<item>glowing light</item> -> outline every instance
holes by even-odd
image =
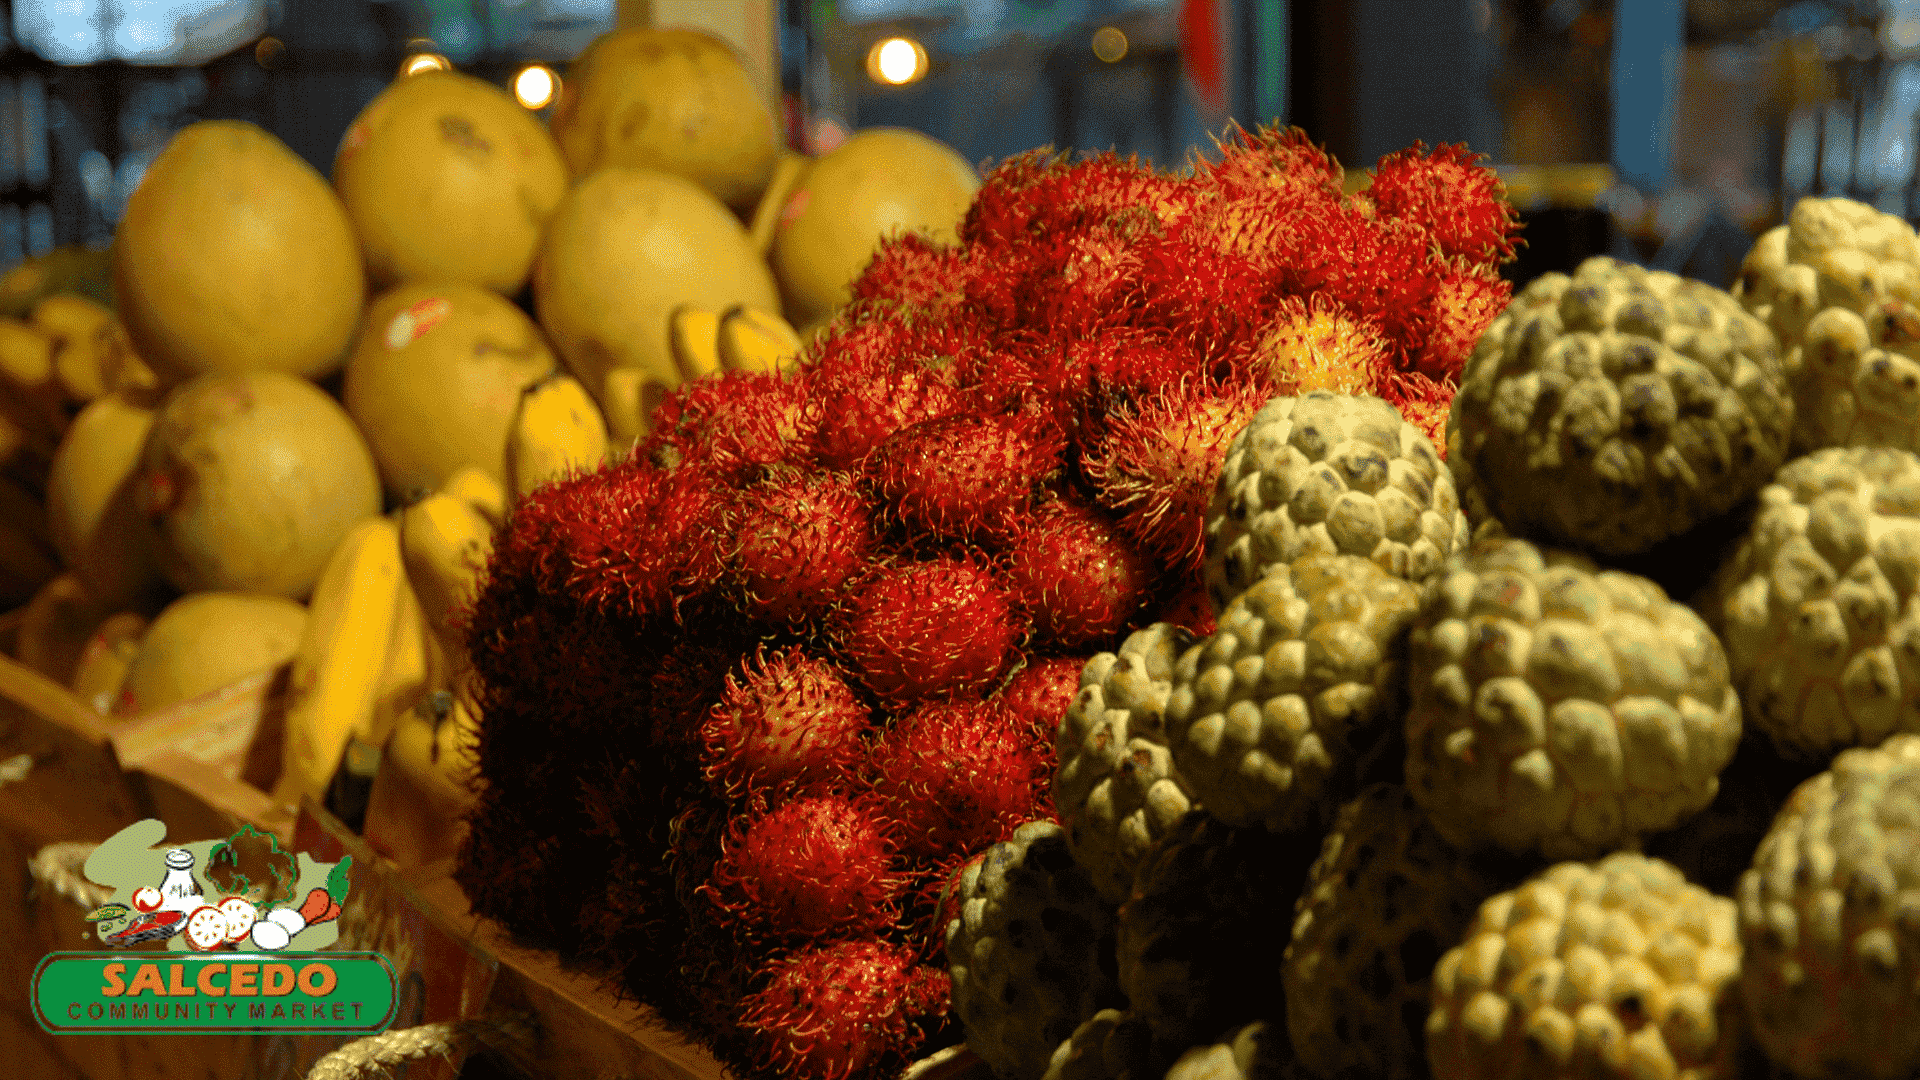
[[[416,75],[431,71],[444,71],[451,70],[451,65],[445,56],[438,54],[422,53],[408,56],[402,63],[399,74],[403,77]]]
[[[1093,34],[1091,47],[1096,57],[1105,63],[1116,63],[1127,55],[1130,43],[1124,32],[1114,26],[1102,26]]]
[[[869,51],[866,65],[869,76],[877,82],[890,85],[904,85],[918,80],[926,74],[929,64],[925,49],[914,39],[894,36],[875,43]]]
[[[539,110],[552,102],[558,92],[559,80],[554,71],[545,65],[535,63],[522,68],[515,76],[512,86],[516,98],[522,106],[530,110]]]
[[[263,68],[271,68],[281,57],[285,51],[285,46],[279,39],[272,37],[264,37],[256,44],[255,53],[256,62]]]

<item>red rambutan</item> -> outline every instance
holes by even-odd
[[[741,1003],[739,1026],[748,1038],[754,1066],[770,1075],[825,1080],[860,1080],[900,1070],[925,1040],[928,1030],[946,1015],[949,985],[945,971],[917,965],[913,949],[874,939],[848,941],[800,952],[770,963],[766,985]]]
[[[1108,640],[1127,625],[1148,595],[1156,569],[1154,562],[1101,511],[1076,500],[1061,499],[1044,504],[1009,543],[1004,577],[1015,600],[1031,615],[1034,649],[1078,650]]]
[[[726,527],[734,543],[725,560],[730,578],[738,588],[742,611],[755,618],[792,627],[809,623],[829,607],[850,575],[863,566],[875,542],[870,509],[857,486],[841,473],[803,475],[790,473],[771,477],[743,491],[729,512]]]
[[[924,421],[955,414],[966,407],[965,396],[946,374],[950,361],[938,364],[900,352],[921,345],[906,331],[884,321],[856,326],[823,346],[823,360],[808,372],[819,420],[813,439],[820,460],[830,468],[856,468],[874,449],[899,430]]]
[[[1074,655],[1033,660],[1011,679],[995,699],[1010,715],[1016,724],[1026,727],[1036,743],[1051,748],[1061,719],[1066,709],[1079,690],[1081,674],[1090,656]]]
[[[996,251],[1023,246],[1047,234],[1060,234],[1103,224],[1114,228],[1125,239],[1173,226],[1185,217],[1192,200],[1179,178],[1160,175],[1136,157],[1123,158],[1110,152],[1095,153],[1073,163],[1066,154],[1037,151],[1013,157],[989,173],[960,228],[961,241]]]
[[[1395,406],[1404,419],[1420,428],[1430,439],[1437,454],[1444,460],[1447,450],[1445,430],[1452,399],[1458,387],[1453,381],[1439,382],[1417,372],[1395,373],[1378,395]]]
[[[1415,370],[1431,379],[1442,381],[1457,379],[1486,328],[1504,311],[1512,297],[1512,284],[1490,269],[1469,264],[1457,264],[1449,267],[1440,277],[1425,309],[1414,319],[1418,341],[1409,341]]]
[[[1428,152],[1422,142],[1384,157],[1376,165],[1368,194],[1381,215],[1414,223],[1430,233],[1445,255],[1487,263],[1513,258],[1520,222],[1496,173],[1479,163],[1483,156],[1472,153],[1464,144],[1439,146]]]
[[[1344,171],[1327,151],[1313,143],[1302,128],[1293,127],[1263,126],[1250,133],[1235,126],[1220,142],[1220,161],[1200,165],[1198,181],[1231,198],[1262,190],[1293,192],[1300,201],[1337,202],[1343,195]]]
[[[1050,775],[1052,732],[1043,741],[998,702],[933,702],[901,717],[871,748],[868,763],[871,788],[901,852],[937,860],[979,851],[1009,836],[1021,823],[1051,816],[1046,790]]]
[[[1391,350],[1376,321],[1357,316],[1337,303],[1316,294],[1309,300],[1290,296],[1281,302],[1254,348],[1251,361],[1266,370],[1281,394],[1298,395],[1321,389],[1346,394],[1371,393],[1391,369]]]
[[[978,270],[963,248],[943,244],[921,234],[908,232],[883,240],[866,269],[852,284],[853,303],[880,302],[931,315],[941,314],[965,299],[967,283]]]
[[[812,451],[810,434],[815,419],[806,407],[806,381],[789,372],[729,372],[684,383],[670,392],[649,417],[654,430],[640,443],[639,456],[670,468],[685,463],[698,464],[731,481],[740,482],[769,467],[785,463],[801,465],[809,463]]]
[[[1244,429],[1269,395],[1261,386],[1235,383],[1222,385],[1190,380],[1160,389],[1113,411],[1082,462],[1102,504],[1117,514],[1122,528],[1158,556],[1169,570],[1179,571],[1196,567],[1204,554],[1204,515],[1232,440]]]
[[[777,790],[802,791],[835,779],[862,754],[861,736],[870,727],[870,716],[833,663],[795,648],[769,656],[762,648],[736,677],[729,676],[722,700],[713,707],[701,732],[704,745],[703,773],[719,790],[734,798]]]
[[[1207,595],[1207,583],[1196,573],[1188,575],[1190,580],[1160,604],[1160,609],[1154,612],[1152,621],[1167,623],[1186,628],[1197,638],[1208,637],[1219,625],[1214,621],[1213,599]]]
[[[920,423],[896,432],[867,460],[866,471],[877,494],[894,515],[914,533],[956,539],[1004,536],[1028,507],[1033,490],[1059,468],[1065,439],[1041,416],[988,416],[960,414]]]
[[[798,798],[758,815],[734,820],[708,886],[699,891],[712,903],[718,918],[754,940],[791,943],[878,932],[897,918],[899,895],[906,879],[893,868],[893,853],[880,821],[857,802],[841,794]]]
[[[888,705],[902,705],[937,696],[977,692],[993,684],[1009,666],[1026,631],[1025,621],[992,571],[976,560],[944,554],[930,560],[887,564],[849,588],[833,627],[839,649],[863,684]]]

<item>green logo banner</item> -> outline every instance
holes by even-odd
[[[56,952],[43,959],[33,974],[32,993],[35,1019],[52,1033],[261,1031],[370,1033],[384,1030],[393,1022],[396,1002],[394,970],[384,957],[372,952],[214,952],[203,954],[123,950],[104,952]]]

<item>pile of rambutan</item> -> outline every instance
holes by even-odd
[[[654,431],[615,464],[544,487],[514,508],[468,622],[481,722],[480,799],[457,874],[477,912],[637,996],[744,1076],[875,1077],[958,1037],[949,1020],[937,907],[956,871],[1026,821],[1051,817],[1052,736],[1087,659],[1154,620],[1210,631],[1213,617],[1200,581],[1202,518],[1229,443],[1268,398],[1319,389],[1378,394],[1438,437],[1457,371],[1510,294],[1495,266],[1513,253],[1517,224],[1494,176],[1461,147],[1415,148],[1382,159],[1364,193],[1346,196],[1340,167],[1296,130],[1232,131],[1214,161],[1171,176],[1119,157],[1024,154],[991,171],[951,248],[911,235],[888,241],[793,374],[723,374],[680,387],[653,414]]]

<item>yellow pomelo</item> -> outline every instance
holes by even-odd
[[[468,282],[511,295],[524,285],[546,221],[566,191],[570,177],[553,138],[533,114],[495,85],[461,73],[438,71],[401,78],[371,101],[346,132],[335,159],[332,178],[359,239],[372,282],[379,287],[415,280]]]
[[[215,591],[189,594],[174,601],[152,620],[128,668],[112,712],[124,716],[140,715],[191,699],[290,661],[298,648],[308,619],[304,605],[277,596]]]
[[[305,599],[334,547],[357,523],[381,512],[379,477],[367,445],[345,410],[310,382],[277,372],[205,375],[178,386],[162,404],[144,446],[135,490],[157,560],[167,579],[183,593],[218,590],[250,592]]]
[[[561,357],[589,391],[599,398],[605,373],[616,367],[636,367],[669,389],[680,382],[668,339],[669,316],[680,305],[723,312],[737,304],[775,311],[779,296],[765,263],[755,255],[742,224],[706,191],[681,177],[644,169],[604,168],[578,183],[556,211],[534,271],[533,286],[539,319]]]
[[[504,484],[507,434],[523,390],[555,370],[555,360],[538,328],[513,303],[477,285],[411,283],[380,296],[370,306],[359,340],[346,368],[343,394],[347,410],[367,438],[387,491],[401,502],[439,489],[452,474],[466,466],[477,466]]]
[[[155,402],[143,391],[121,391],[94,400],[75,417],[56,451],[48,477],[46,501],[51,538],[64,564],[108,610],[147,607],[166,587],[148,545],[135,493],[135,474],[155,413]]]
[[[165,380],[178,381],[203,372],[283,371],[315,378],[330,374],[342,362],[366,294],[360,253],[344,209],[325,179],[270,133],[242,121],[201,121],[179,131],[156,158],[130,198],[113,246],[116,307],[138,354]]]
[[[770,177],[780,153],[780,139],[769,104],[755,77],[726,42],[696,29],[640,29],[618,30],[596,39],[569,67],[549,125],[575,178],[609,165],[648,168],[686,177],[743,214],[751,210]]]
[[[917,132],[885,128],[862,131],[814,162],[782,210],[769,257],[784,298],[788,318],[796,327],[821,322],[850,299],[850,285],[866,268],[882,238],[904,231],[919,231],[945,243],[957,242],[957,229],[981,183],[973,168],[952,149]]]

